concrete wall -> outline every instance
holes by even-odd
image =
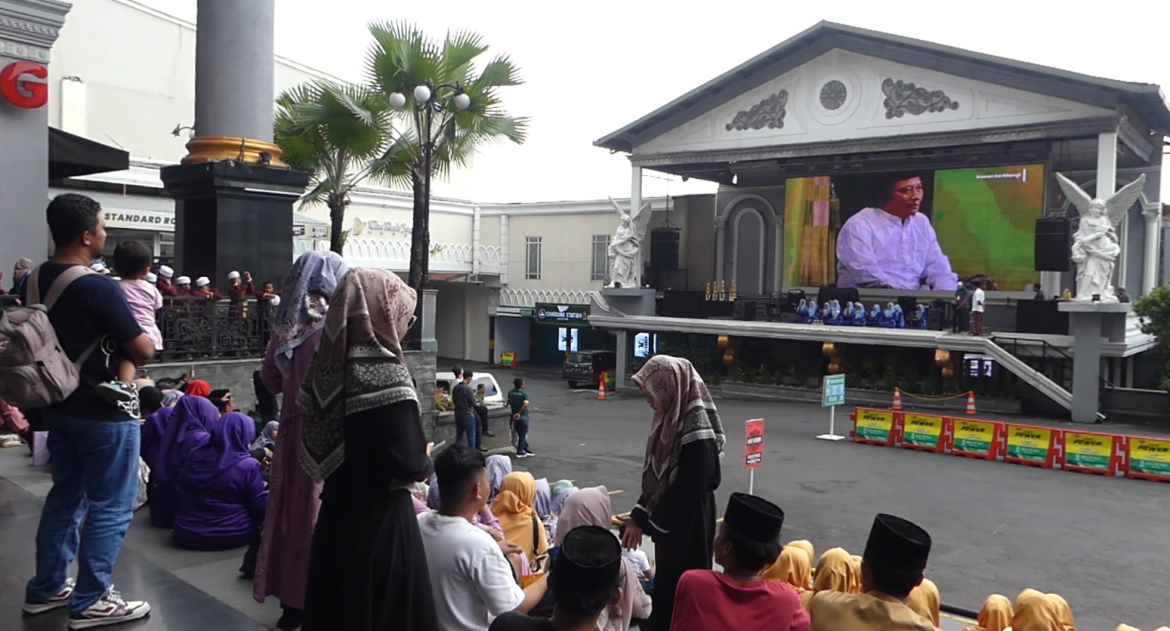
[[[553,289],[600,290],[604,282],[591,280],[592,241],[594,235],[613,236],[619,221],[617,214],[612,211],[605,213],[554,215],[510,215],[509,272],[509,287],[525,289]],[[541,237],[541,262],[539,279],[526,279],[526,237]]]
[[[463,360],[489,362],[489,338],[490,318],[498,305],[498,290],[474,284],[456,283],[442,283],[437,294],[436,317],[436,337],[439,356]]]
[[[497,317],[495,327],[495,351],[492,363],[498,363],[502,352],[513,352],[517,354],[517,360],[521,362],[529,361],[530,355],[532,318]]]

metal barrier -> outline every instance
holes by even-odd
[[[162,361],[179,361],[201,358],[258,357],[263,355],[271,332],[275,309],[265,301],[253,299],[212,301],[204,298],[178,297],[164,299],[164,306],[156,312],[156,321],[162,334],[164,350],[160,353]]]

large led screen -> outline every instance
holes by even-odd
[[[959,279],[979,279],[991,290],[1018,291],[1039,280],[1033,264],[1035,222],[1043,213],[1045,172],[1042,164],[932,171],[928,169],[895,173],[870,173],[796,178],[787,180],[785,216],[784,284],[790,286],[878,287],[905,290],[954,290]]]

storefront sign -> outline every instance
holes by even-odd
[[[1027,426],[1009,425],[1007,429],[1007,457],[1023,461],[1041,463],[1047,463],[1051,445],[1052,433],[1051,429]]]
[[[5,66],[0,72],[0,94],[14,106],[26,109],[37,109],[44,106],[47,102],[48,94],[48,86],[45,81],[48,76],[47,68],[40,64],[28,61],[18,61]]]
[[[941,416],[912,414],[904,414],[903,445],[925,448],[933,450],[938,448],[942,433],[945,419]]]
[[[1065,464],[1086,469],[1106,471],[1110,469],[1114,453],[1114,437],[1110,435],[1092,434],[1081,434],[1069,432],[1065,432]]]
[[[580,326],[588,326],[588,315],[589,307],[585,305],[558,305],[537,303],[534,309],[537,322],[542,324]]]
[[[894,413],[887,411],[857,409],[856,416],[855,437],[860,440],[884,443],[888,443],[893,426]]]
[[[964,452],[969,454],[988,455],[992,453],[992,445],[996,439],[995,424],[990,422],[974,421],[954,420],[954,437],[953,446],[954,450]]]
[[[364,220],[359,217],[354,219],[352,232],[354,236],[359,237],[368,234],[374,236],[380,236],[396,234],[405,235],[410,235],[412,232],[411,224],[386,222],[371,220]]]
[[[744,470],[749,470],[757,468],[762,465],[762,460],[765,422],[764,419],[754,419],[746,421],[745,461]]]
[[[114,228],[138,230],[157,232],[173,232],[175,228],[175,216],[173,211],[169,212],[142,210],[136,211],[104,210],[105,228]]]
[[[1170,478],[1170,440],[1160,440],[1145,438],[1130,437],[1129,442],[1129,473],[1134,474],[1140,474]]]

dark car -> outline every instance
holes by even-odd
[[[615,370],[617,357],[615,351],[599,350],[570,352],[567,356],[562,369],[562,376],[572,388],[584,383],[596,387],[603,372]]]

